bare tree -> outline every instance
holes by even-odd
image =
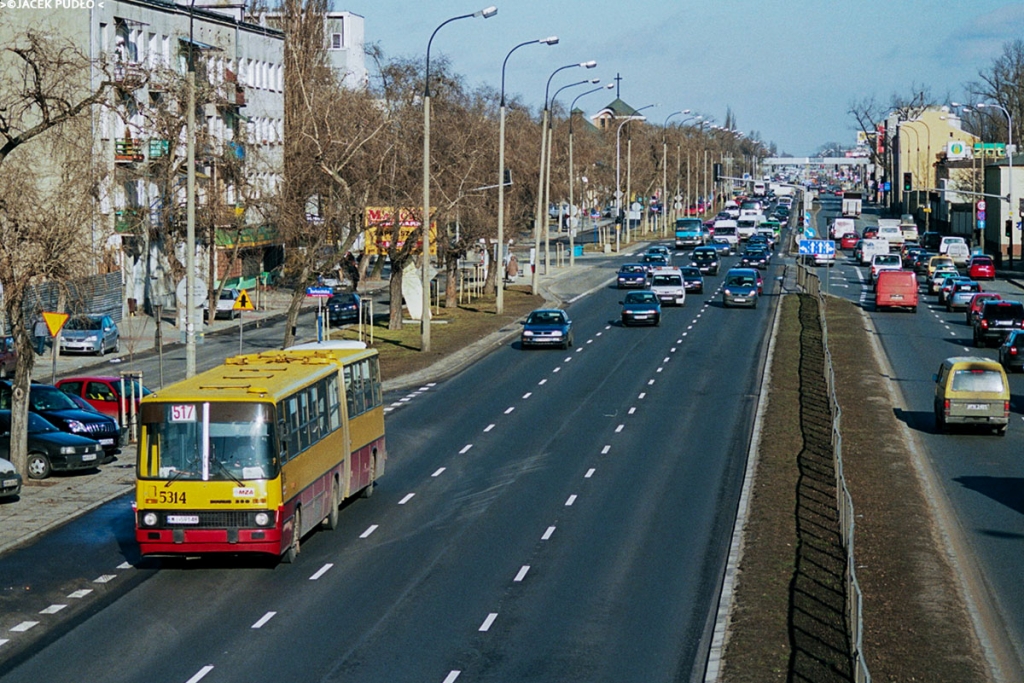
[[[34,358],[25,306],[28,291],[43,281],[63,283],[82,272],[91,259],[92,244],[87,226],[94,224],[100,177],[93,163],[90,117],[95,107],[105,102],[110,82],[104,75],[91,83],[92,62],[76,48],[30,29],[19,33],[17,39],[0,50],[0,180],[5,188],[18,188],[0,197],[0,284],[3,288],[3,303],[18,354],[13,393],[11,454],[18,471],[27,474],[27,398]]]
[[[1002,53],[992,61],[991,66],[979,72],[979,81],[969,83],[964,87],[973,100],[983,102],[994,102],[1006,108],[1013,118],[1013,140],[1024,140],[1024,39],[1019,39],[1004,44]],[[989,109],[981,112],[978,121],[982,128],[978,132],[984,139],[995,140],[1004,138],[1007,130],[1007,120],[999,110]]]

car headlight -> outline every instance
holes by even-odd
[[[724,294],[728,295],[732,295],[732,290],[728,288],[727,288],[723,290]]]
[[[76,451],[75,447],[71,446],[60,447],[60,453],[63,455],[73,455]]]
[[[94,342],[98,340],[98,336],[96,335],[90,335],[85,338],[85,341],[92,342]]]
[[[81,432],[87,431],[86,425],[79,421],[75,420],[68,420],[66,423],[67,428],[72,432],[76,433]]]
[[[259,512],[255,514],[254,520],[256,525],[261,527],[265,527],[269,525],[270,521],[270,517],[268,513],[264,512]]]
[[[152,527],[156,525],[158,521],[158,517],[156,513],[152,512],[146,512],[142,517],[142,521],[144,526]]]
[[[528,330],[524,330],[523,332],[523,336],[529,337],[533,336],[534,333],[532,331]]]

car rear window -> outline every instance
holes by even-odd
[[[988,319],[997,320],[1013,320],[1024,319],[1024,305],[1017,303],[1000,302],[998,303],[985,303],[983,310],[983,316]]]
[[[974,369],[954,370],[951,386],[951,391],[964,392],[984,392],[999,393],[1004,391],[1002,373],[995,370]]]

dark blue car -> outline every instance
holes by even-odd
[[[650,291],[628,292],[622,302],[621,320],[623,325],[642,324],[659,325],[661,316],[661,305],[657,295]]]
[[[617,285],[618,289],[633,288],[643,289],[647,288],[649,276],[648,270],[644,265],[635,263],[628,263],[621,266],[617,274]]]
[[[557,346],[567,350],[573,343],[572,324],[567,313],[560,309],[538,309],[531,312],[524,323],[521,335],[521,347],[526,348],[532,346]]]

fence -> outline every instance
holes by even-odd
[[[855,511],[843,472],[841,421],[842,412],[836,396],[834,371],[828,341],[825,298],[821,293],[819,280],[816,274],[804,265],[797,265],[797,283],[807,293],[815,297],[818,301],[826,370],[826,380],[832,416],[831,438],[833,453],[840,527],[843,544],[846,550],[846,567],[845,574],[848,630],[851,635],[851,648],[854,659],[854,680],[858,683],[870,683],[871,678],[863,652],[862,592],[857,579],[854,552],[855,522]]]
[[[61,285],[54,282],[45,282],[31,286],[24,296],[23,309],[25,319],[30,325],[40,311],[58,311],[63,310],[71,314],[108,315],[116,322],[121,322],[123,289],[121,271],[116,271],[109,273],[89,276],[67,283],[64,289],[66,300],[64,307],[60,308]],[[10,330],[5,313],[0,313],[3,318],[3,330]],[[0,311],[2,311],[2,295],[0,295]]]

